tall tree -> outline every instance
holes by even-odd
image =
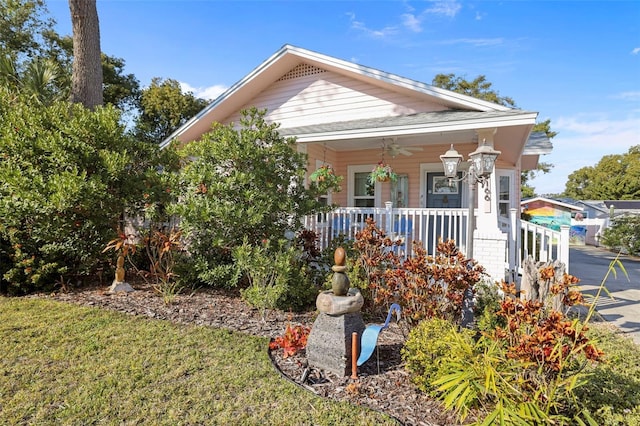
[[[45,5],[44,0],[0,0],[0,56],[10,56],[15,62],[20,62],[25,58],[32,58],[38,56],[43,46],[42,42],[47,32],[53,31],[54,19],[44,17],[48,12]]]
[[[141,113],[136,122],[135,134],[139,139],[150,142],[160,143],[174,131],[206,106],[208,101],[197,98],[190,92],[183,94],[178,81],[171,79],[164,80],[157,77],[152,79],[151,85],[142,91],[139,108]]]
[[[640,200],[640,144],[630,148],[626,154],[618,155],[606,155],[594,166],[584,167],[575,171],[569,175],[565,188],[564,195],[572,198],[586,200]]]
[[[432,85],[445,89],[512,108],[516,108],[516,103],[512,98],[500,95],[498,91],[494,90],[491,83],[487,81],[485,76],[481,75],[470,81],[454,74],[437,74],[432,81]],[[548,173],[554,165],[549,163],[539,162],[536,170],[526,170],[521,172],[521,193],[523,198],[530,197],[535,195],[535,189],[527,183],[539,173]],[[550,120],[548,119],[535,125],[532,130],[536,132],[544,132],[550,140],[558,133],[550,130]]]
[[[96,4],[96,0],[69,0],[73,33],[73,51],[74,55],[72,77],[71,102],[83,104],[86,108],[93,109],[97,106],[103,104],[103,78],[101,60],[99,23]]]
[[[508,107],[516,107],[515,101],[511,97],[500,96],[498,92],[492,89],[492,83],[488,82],[485,76],[481,75],[470,81],[454,74],[438,74],[433,78],[432,85],[476,98],[481,99]]]

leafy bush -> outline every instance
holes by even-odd
[[[314,184],[306,188],[304,183],[307,155],[297,152],[294,138],[284,138],[279,135],[276,124],[268,124],[264,119],[264,112],[253,108],[243,112],[239,130],[232,125],[217,124],[197,142],[190,143],[180,152],[185,161],[178,178],[180,201],[172,204],[170,211],[181,218],[181,227],[189,244],[188,250],[194,258],[194,267],[199,279],[206,284],[217,285],[209,273],[219,267],[221,254],[227,255],[247,237],[249,245],[258,245],[264,239],[281,239],[287,230],[299,230],[305,215],[328,209],[317,201],[320,191]],[[227,272],[229,263],[222,262],[223,267]]]
[[[423,320],[414,328],[410,332],[406,342],[401,351],[403,359],[406,364],[405,368],[410,372],[413,383],[424,392],[431,393],[435,388],[431,383],[440,376],[441,367],[445,359],[451,357],[464,357],[468,355],[460,351],[453,350],[454,343],[461,338],[466,339],[471,344],[474,333],[464,328],[459,332],[457,327],[447,320],[436,318]]]
[[[5,256],[11,260],[3,269],[3,278],[8,291],[18,293],[49,287],[55,281],[65,286],[93,272],[103,260],[101,253],[104,244],[112,238],[124,212],[140,207],[147,174],[157,174],[155,167],[159,158],[157,148],[137,142],[126,135],[124,127],[119,124],[119,112],[110,107],[89,111],[78,105],[58,101],[46,107],[30,98],[15,95],[0,86],[0,205],[0,236]]]
[[[588,334],[591,339],[597,341],[599,346],[606,354],[603,362],[587,367],[586,372],[589,376],[585,384],[576,390],[576,397],[585,404],[595,419],[598,425],[607,426],[625,425],[634,426],[640,425],[640,352],[637,344],[627,337],[614,333],[610,324],[594,324]]]
[[[503,284],[502,291],[505,296],[496,317],[505,325],[483,332],[476,341],[450,327],[442,334],[430,331],[436,336],[413,340],[405,349],[404,356],[416,382],[423,389],[429,390],[443,401],[445,407],[456,410],[461,419],[465,419],[472,409],[480,410],[478,416],[483,418],[483,424],[504,423],[543,424],[593,420],[588,407],[576,397],[576,390],[586,382],[587,374],[583,369],[588,361],[600,361],[603,355],[586,334],[587,326],[576,320],[570,321],[561,312],[544,308],[543,301],[524,301],[515,297],[515,286]],[[565,304],[578,303],[582,300],[567,289],[576,281],[570,276],[551,284],[551,296],[565,293]],[[441,341],[446,341],[445,352],[436,363],[426,354],[442,350]]]
[[[300,250],[283,242],[278,243],[277,248],[272,248],[268,239],[259,245],[251,245],[246,238],[243,244],[233,249],[233,258],[239,274],[244,274],[249,285],[241,290],[242,297],[250,304],[261,309],[264,317],[267,309],[287,309],[300,310],[309,307],[317,294],[317,288],[308,278],[305,266],[301,260],[301,254]]]
[[[606,228],[603,234],[602,240],[602,244],[610,248],[618,250],[622,250],[626,253],[631,255],[640,254],[640,216],[624,216],[614,219],[610,227]]]
[[[462,309],[465,292],[472,288],[474,284],[480,281],[484,273],[484,269],[474,261],[466,259],[457,249],[454,241],[450,240],[446,242],[440,241],[437,245],[435,256],[429,256],[424,248],[419,243],[414,243],[413,255],[399,262],[397,267],[393,269],[389,268],[384,271],[382,284],[377,285],[377,303],[388,304],[393,300],[398,300],[403,307],[404,317],[409,323],[414,325],[427,318],[445,318],[459,324],[462,317]]]
[[[482,280],[474,286],[475,300],[473,309],[477,327],[481,331],[486,331],[493,330],[499,326],[504,326],[504,320],[497,315],[498,310],[499,311],[503,293],[501,292],[500,287],[497,283],[486,280]]]

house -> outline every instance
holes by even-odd
[[[472,254],[496,280],[504,279],[507,271],[512,278],[519,265],[521,239],[519,211],[521,170],[536,168],[540,154],[550,153],[552,146],[544,134],[531,133],[538,113],[498,105],[375,69],[286,44],[162,142],[163,147],[175,139],[183,143],[193,142],[210,129],[213,122],[238,123],[241,110],[253,106],[267,110],[266,120],[280,123],[280,133],[285,136],[296,136],[299,150],[308,154],[308,175],[321,165],[329,165],[344,178],[341,192],[330,194],[326,201],[340,207],[331,213],[310,218],[305,225],[318,232],[322,246],[340,233],[352,238],[368,216],[403,243],[402,251],[410,252],[412,240],[420,241],[432,250],[438,238],[455,239],[461,250]],[[481,146],[499,151],[493,172],[483,185],[468,184],[462,179],[468,169],[462,170],[458,179],[446,179],[440,156],[453,147],[465,158]],[[387,162],[399,176],[396,182],[367,184],[369,172],[381,161]]]
[[[585,212],[582,207],[578,206],[574,203],[541,197],[536,197],[521,201],[522,214],[526,217],[529,222],[540,225],[553,230],[560,231],[563,226],[570,228],[570,243],[577,245],[584,245],[585,241],[587,228],[584,225]]]

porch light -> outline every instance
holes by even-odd
[[[440,156],[444,169],[445,176],[451,180],[455,180],[459,181],[468,178],[469,184],[477,182],[484,186],[492,172],[496,159],[501,152],[495,150],[486,144],[484,139],[481,145],[473,152],[469,154],[470,161],[469,170],[462,178],[456,179],[458,166],[462,163],[463,156],[456,151],[453,146],[444,154]]]
[[[458,165],[462,162],[463,156],[458,153],[454,148],[452,144],[450,149],[444,154],[439,156],[443,164],[445,176],[449,178],[455,178],[457,175],[457,171]]]
[[[470,159],[472,163],[476,178],[481,178],[485,180],[490,176],[493,170],[496,159],[501,152],[495,150],[486,144],[484,139],[483,143],[473,152],[469,154]]]

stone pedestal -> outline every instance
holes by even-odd
[[[110,287],[107,291],[108,294],[113,294],[125,292],[126,293],[133,292],[134,290],[131,285],[125,282],[121,282],[117,281],[114,280],[114,281]]]
[[[320,313],[313,326],[307,341],[306,352],[309,366],[315,368],[331,372],[340,376],[346,376],[351,374],[351,341],[353,332],[358,333],[358,342],[364,330],[365,326],[360,313],[352,313],[337,315],[332,315]]]

